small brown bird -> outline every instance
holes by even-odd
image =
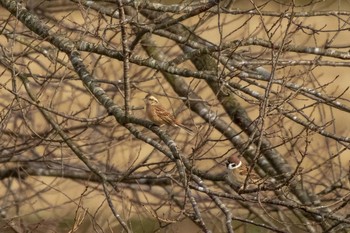
[[[261,178],[253,171],[252,170],[249,174],[249,168],[243,165],[242,161],[235,155],[231,155],[227,160],[226,165],[227,165],[228,173],[228,179],[233,183],[237,183],[241,185],[243,185],[244,184],[247,177],[249,175],[247,183],[248,184],[254,183],[255,184],[260,180],[261,182]]]
[[[174,126],[175,127],[179,127],[183,129],[190,134],[193,134],[193,130],[186,126],[178,122],[175,117],[160,104],[157,98],[156,98],[150,94],[148,94],[144,99],[144,100],[146,104],[146,114],[149,119],[154,123],[159,126],[166,125]]]

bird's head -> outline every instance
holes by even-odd
[[[242,164],[241,160],[235,155],[231,155],[227,160],[226,165],[229,170],[233,170],[239,168]]]

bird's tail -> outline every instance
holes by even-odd
[[[182,124],[178,123],[177,122],[176,126],[181,128],[185,130],[188,134],[193,135],[194,135],[195,132],[190,128]]]

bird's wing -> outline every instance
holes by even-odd
[[[156,105],[155,107],[154,105],[154,109],[158,117],[160,118],[169,125],[173,125],[175,120],[174,116],[169,112],[161,106],[160,105]]]

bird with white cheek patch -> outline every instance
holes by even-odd
[[[242,161],[235,155],[231,155],[227,160],[226,165],[227,166],[228,178],[232,183],[236,184],[243,185],[248,175],[249,175],[248,180],[248,184],[255,183],[262,179],[253,171],[252,170],[249,174],[249,168],[243,165]]]

